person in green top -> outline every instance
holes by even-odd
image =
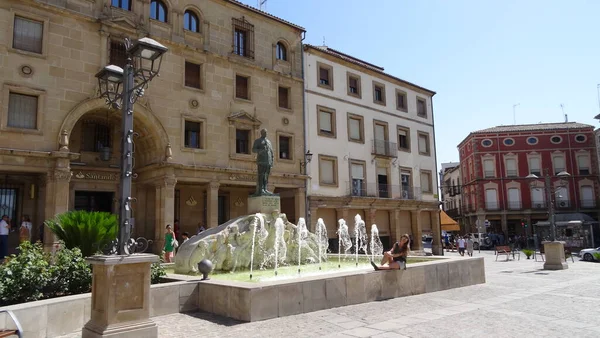
[[[174,246],[174,244],[175,240],[173,231],[171,226],[170,224],[166,226],[165,242],[164,247],[164,259],[165,263],[171,263],[173,258]]]

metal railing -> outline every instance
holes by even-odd
[[[486,201],[485,204],[485,209],[488,210],[499,210],[500,208],[500,204],[497,202],[490,202]]]
[[[372,154],[390,157],[397,157],[397,147],[396,143],[385,141],[387,140],[379,140],[376,139],[372,140]]]
[[[372,197],[396,199],[409,200],[420,200],[422,197],[421,189],[418,187],[404,187],[400,185],[394,185],[374,183],[366,183],[358,184],[348,181],[346,184],[346,196],[367,197]]]
[[[597,204],[598,205],[596,200],[594,199],[584,199],[580,200],[580,208],[585,209],[591,209],[596,208]]]
[[[509,170],[505,171],[507,172],[507,177],[517,177],[518,175],[517,170]]]
[[[511,210],[518,210],[522,209],[522,202],[520,201],[508,201],[508,209]]]
[[[493,171],[484,171],[484,178],[494,178],[495,176],[495,172]]]

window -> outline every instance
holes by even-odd
[[[551,139],[550,139],[552,143],[557,144],[561,143],[562,141],[562,137],[560,136],[552,136]]]
[[[317,64],[318,74],[317,73],[318,79],[318,86],[324,88],[333,90],[333,79],[332,77],[333,69],[331,66],[324,64],[318,62]]]
[[[159,0],[153,0],[151,1],[150,14],[150,18],[156,20],[167,23],[167,8],[165,4],[161,1]]]
[[[233,26],[233,53],[237,55],[249,58],[254,58],[254,26],[247,21],[242,16],[242,19],[232,18]]]
[[[540,187],[532,187],[531,192],[532,208],[537,209],[542,209],[546,208],[545,201],[545,196],[544,189]]]
[[[499,206],[497,198],[497,190],[495,189],[486,189],[485,192],[485,205],[487,210],[495,210],[499,209]]]
[[[18,16],[14,16],[13,41],[13,48],[33,53],[42,54],[43,48],[43,22],[33,20]]]
[[[386,122],[374,120],[374,131],[373,150],[373,154],[388,156],[396,155],[396,146],[389,143],[388,129],[388,125]]]
[[[353,96],[359,98],[361,97],[361,83],[360,76],[348,73],[347,72],[347,77],[348,89],[347,94],[351,96]]]
[[[101,152],[104,147],[110,147],[111,143],[110,127],[108,125],[96,122],[86,121],[82,124],[81,146],[81,150],[91,152]]]
[[[366,192],[365,175],[365,166],[364,162],[351,162],[351,168],[350,172],[351,178],[351,196],[367,196]]]
[[[277,60],[280,60],[287,61],[287,50],[285,46],[282,42],[278,42],[276,45],[276,56]]]
[[[579,143],[582,143],[586,141],[587,139],[587,137],[586,136],[582,134],[579,134],[575,136],[575,141]]]
[[[238,75],[236,75],[236,98],[248,100],[250,100],[249,89],[249,78],[244,76]]]
[[[486,147],[491,147],[493,145],[493,141],[489,139],[486,139],[481,142],[482,146],[488,148]]]
[[[587,185],[581,187],[581,206],[585,208],[592,208],[596,206],[596,204],[594,190],[593,186],[587,186]]]
[[[190,10],[186,10],[184,14],[184,29],[192,32],[196,32],[196,33],[200,32],[199,19],[197,14]]]
[[[495,177],[494,162],[492,159],[485,159],[483,160],[484,178],[491,178]]]
[[[385,105],[385,88],[383,84],[373,82],[373,99],[374,103],[381,104]]]
[[[402,111],[407,112],[407,93],[399,90],[396,90],[396,92],[397,106],[396,104],[397,109]]]
[[[505,162],[506,166],[506,176],[509,177],[516,177],[518,176],[517,163],[516,159],[512,158],[508,158]]]
[[[538,138],[536,137],[528,137],[527,139],[527,143],[530,145],[536,145],[538,142]]]
[[[31,129],[37,129],[38,98],[37,96],[14,93],[10,92],[9,95],[7,126],[12,128]]]
[[[115,65],[124,68],[127,62],[127,57],[126,48],[124,42],[116,40],[110,40],[110,57],[109,64]]]
[[[364,120],[362,116],[352,114],[348,113],[348,140],[353,142],[364,143]]]
[[[570,203],[569,202],[569,195],[567,187],[558,187],[557,186],[555,195],[556,197],[557,205],[560,209],[561,208],[569,207]]]
[[[282,87],[280,87],[282,86],[278,87],[278,104],[279,108],[290,109],[291,109],[290,98],[290,88]]]
[[[410,152],[410,130],[407,128],[398,126],[397,128],[398,132],[398,149],[404,151]]]
[[[561,172],[565,171],[565,161],[563,156],[554,156],[553,159],[554,171],[555,175]]]
[[[131,9],[131,2],[133,2],[133,0],[112,0],[111,2],[111,6],[114,7],[119,8],[130,11]]]
[[[185,61],[185,86],[188,87],[200,89],[202,88],[201,81],[201,65]]]
[[[578,155],[577,158],[577,163],[578,167],[579,175],[590,175],[590,159],[588,155],[587,154],[585,155]]]
[[[432,193],[432,176],[431,171],[427,170],[421,170],[420,175],[420,177],[421,189],[423,193]]]
[[[510,138],[507,138],[503,140],[504,145],[509,146],[515,145],[513,144],[515,143],[514,139]]]
[[[426,100],[421,98],[417,98],[417,115],[423,117],[427,117],[427,111],[426,104]]]
[[[202,141],[201,134],[202,127],[201,122],[191,121],[185,121],[185,132],[184,147],[189,148],[202,149],[203,147]]]
[[[250,140],[250,130],[240,129],[236,129],[236,153],[241,154],[250,154],[250,146],[249,144]]]
[[[429,137],[428,133],[418,132],[418,144],[419,154],[429,156],[430,154],[430,150]]]
[[[508,191],[508,209],[516,210],[521,209],[521,201],[520,190],[517,188],[509,188]]]
[[[400,172],[401,194],[401,199],[406,199],[413,198],[413,193],[411,188],[412,184],[411,177],[411,170],[409,169],[401,169]]]
[[[318,134],[321,136],[331,137],[336,138],[336,125],[335,110],[323,107],[317,106],[318,116],[318,121],[317,119],[318,127]]]
[[[541,162],[539,157],[530,157],[529,160],[529,173],[534,175],[539,176],[541,175]]]
[[[279,138],[279,158],[281,159],[285,159],[289,160],[292,159],[291,151],[292,147],[291,145],[292,141],[291,137],[289,136],[280,135]]]
[[[319,155],[319,181],[320,185],[338,186],[337,177],[337,158],[335,157],[327,156],[323,155]]]

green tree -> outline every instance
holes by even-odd
[[[117,217],[111,213],[103,212],[70,211],[57,215],[54,219],[48,220],[45,223],[60,240],[64,242],[67,249],[80,248],[83,257],[88,257],[98,252],[117,237],[118,225]]]
[[[33,301],[45,298],[44,291],[46,289],[50,275],[48,258],[48,254],[44,253],[41,243],[32,244],[28,242],[25,242],[20,245],[20,255],[11,255],[4,264],[0,264],[0,306]]]

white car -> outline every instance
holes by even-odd
[[[583,260],[588,261],[593,261],[595,260],[594,253],[599,253],[600,255],[600,247],[595,248],[585,249],[581,250],[579,255]]]

